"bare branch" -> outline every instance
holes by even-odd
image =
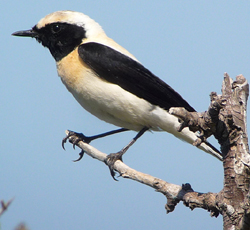
[[[14,199],[13,197],[11,200],[10,198],[10,200],[6,202],[2,200],[0,202],[1,203],[0,216],[5,212]]]
[[[17,230],[28,230],[27,226],[23,223],[21,223],[14,229]]]
[[[211,212],[211,216],[218,216],[219,212],[214,201],[214,196],[210,195],[213,193],[204,194],[193,191],[190,184],[185,184],[181,186],[179,185],[169,183],[161,179],[155,177],[148,174],[143,173],[131,168],[118,159],[114,165],[114,169],[118,172],[121,177],[134,180],[141,183],[154,188],[158,192],[162,193],[167,199],[167,203],[165,206],[167,213],[172,212],[177,204],[181,201],[192,210],[197,207],[205,209]],[[80,148],[87,154],[93,158],[103,162],[108,155],[98,150],[92,146],[80,140],[76,145]],[[72,135],[68,138],[71,143],[75,143],[76,136]],[[66,129],[66,133],[68,136],[69,131]]]
[[[211,103],[207,112],[201,113],[190,113],[182,108],[172,108],[170,112],[174,115],[179,117],[183,121],[181,125],[180,130],[187,126],[194,131],[200,131],[200,140],[198,143],[205,140],[211,135],[215,136],[221,146],[223,158],[224,174],[224,187],[222,191],[215,196],[214,203],[212,207],[216,204],[217,208],[215,212],[219,211],[223,215],[224,225],[224,229],[250,229],[250,204],[249,200],[250,194],[249,186],[250,178],[250,158],[246,125],[246,108],[249,91],[249,86],[243,75],[237,75],[235,82],[225,72],[222,88],[222,95],[217,95],[215,92],[210,94]],[[195,204],[196,208],[199,204]],[[201,201],[206,200],[202,198]]]
[[[180,132],[183,128],[188,127],[191,131],[195,132],[199,131],[200,133],[195,143],[192,143],[196,146],[199,146],[202,142],[206,141],[206,139],[212,135],[213,135],[217,138],[217,133],[220,133],[219,137],[220,135],[221,137],[221,133],[225,132],[225,125],[220,121],[219,117],[220,111],[226,104],[226,99],[220,95],[218,95],[214,92],[210,93],[210,98],[211,102],[209,107],[207,111],[201,113],[197,112],[189,112],[184,108],[174,107],[169,110],[170,114],[174,115],[181,119],[180,121],[181,123],[179,129]],[[226,131],[225,138],[227,138],[228,134]]]

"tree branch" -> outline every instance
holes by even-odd
[[[195,132],[199,131],[199,135],[197,139],[192,145],[199,146],[203,142],[207,140],[213,134],[217,140],[218,139],[219,143],[223,142],[228,136],[228,132],[225,128],[224,122],[221,121],[219,117],[220,111],[225,107],[226,103],[226,99],[220,95],[218,95],[213,91],[210,95],[210,99],[211,103],[207,111],[203,112],[189,112],[184,108],[174,107],[169,110],[169,113],[176,116],[181,119],[180,124],[179,131],[182,131],[183,128],[188,127],[191,131]],[[223,137],[223,141],[219,139]]]
[[[211,193],[203,194],[198,192],[194,192],[190,184],[183,184],[182,186],[170,183],[163,180],[155,177],[148,174],[143,173],[131,168],[120,160],[117,160],[114,165],[114,169],[118,172],[121,177],[133,180],[154,188],[158,192],[162,193],[167,199],[167,203],[165,206],[167,213],[174,211],[176,205],[181,201],[188,207],[192,210],[197,207],[205,209],[211,212],[211,216],[217,217],[219,214],[214,200],[215,194]],[[103,153],[92,146],[80,140],[76,145],[81,149],[88,155],[104,163],[104,161],[108,154]],[[70,143],[75,143],[75,139],[79,137],[72,135],[68,138]],[[67,137],[70,131],[66,130]]]
[[[200,113],[190,113],[182,108],[172,108],[171,113],[183,120],[180,127],[180,130],[187,126],[194,131],[200,131],[200,135],[198,144],[203,141],[211,135],[214,135],[220,144],[224,161],[223,159],[224,173],[224,188],[216,197],[216,201],[218,208],[223,215],[224,223],[224,229],[250,229],[250,204],[249,200],[250,194],[249,186],[250,178],[250,158],[246,125],[247,124],[246,115],[247,100],[249,93],[249,86],[243,75],[237,75],[235,82],[225,72],[222,88],[222,95],[218,95],[215,93],[210,94],[211,102],[208,112]]]
[[[1,205],[0,210],[0,216],[7,210],[9,206],[12,202],[14,199],[13,197],[11,200],[10,198],[10,200],[6,202],[2,200],[0,201]]]

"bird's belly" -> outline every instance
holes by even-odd
[[[120,127],[122,127],[137,131],[142,129],[145,126],[150,127],[147,117],[154,106],[142,99],[126,91],[117,85],[107,82],[95,77],[94,79],[92,78],[91,82],[87,82],[77,91],[73,90],[72,93],[76,99],[82,106],[82,107],[95,116],[102,120]]]

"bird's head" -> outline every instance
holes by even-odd
[[[49,49],[52,55],[56,61],[60,60],[75,49],[78,46],[82,43],[84,39],[90,39],[104,33],[100,25],[86,15],[78,12],[68,11],[57,11],[42,18],[31,30],[18,31],[12,34],[12,35],[16,36],[31,37],[36,39],[41,44]]]

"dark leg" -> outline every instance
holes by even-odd
[[[111,176],[112,176],[114,180],[116,180],[114,176],[115,176],[114,165],[114,164],[117,160],[121,160],[122,162],[122,157],[125,152],[136,142],[136,140],[140,138],[149,128],[145,127],[143,129],[139,131],[135,137],[130,141],[128,145],[126,145],[123,149],[116,153],[112,153],[107,156],[105,160],[105,162],[108,166],[110,170]]]
[[[103,133],[98,135],[90,136],[85,136],[84,134],[75,132],[73,131],[69,131],[68,135],[62,140],[62,146],[64,150],[64,145],[67,141],[69,138],[74,136],[73,140],[71,140],[72,145],[73,143],[73,148],[75,148],[75,145],[80,141],[82,141],[89,144],[92,141],[96,139],[104,137],[118,133],[130,130],[125,128],[121,128],[119,129]],[[83,149],[79,154],[81,156],[74,162],[81,160],[84,154],[84,153]]]

